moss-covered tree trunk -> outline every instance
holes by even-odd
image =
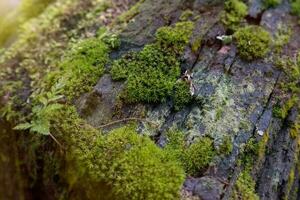
[[[0,136],[2,143],[0,147],[0,199],[203,199],[299,199],[300,147],[300,51],[299,0],[254,1],[229,0],[223,1],[191,0],[56,0],[37,16],[21,25],[17,40],[10,46],[0,50]]]

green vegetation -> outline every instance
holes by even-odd
[[[138,53],[129,53],[122,58],[114,62],[111,71],[111,73],[113,80],[126,80],[126,85],[124,93],[125,97],[124,98],[127,102],[132,103],[140,102],[153,103],[163,102],[172,95],[173,89],[176,82],[180,75],[180,65],[178,57],[183,51],[185,46],[189,41],[193,28],[193,22],[181,22],[172,27],[163,27],[158,30],[156,34],[157,41],[153,44],[146,45],[142,51]]]
[[[181,54],[183,51],[185,47],[189,42],[194,26],[193,22],[188,21],[186,22],[180,22],[176,23],[174,27],[162,27],[157,30],[156,35],[157,43],[166,51],[170,51],[174,53]]]
[[[263,3],[266,8],[275,7],[283,2],[281,1],[283,0],[263,0]]]
[[[256,165],[259,164],[256,159],[261,159],[260,156],[261,156],[265,153],[267,141],[268,141],[268,135],[264,134],[267,135],[266,137],[264,136],[258,143],[254,138],[250,138],[243,148],[243,152],[240,159],[239,163],[243,165],[243,169],[239,175],[237,180],[234,186],[231,198],[232,200],[245,199],[255,200],[259,200],[259,196],[256,194],[255,190],[255,186],[256,184],[251,175],[251,172]]]
[[[56,111],[61,110],[62,105],[55,102],[64,98],[70,101],[81,94],[90,90],[91,88],[97,81],[104,71],[104,66],[109,60],[109,56],[108,54],[110,50],[102,40],[97,38],[90,38],[77,43],[67,54],[64,61],[61,65],[61,69],[50,73],[46,76],[43,84],[40,89],[42,89],[39,94],[34,93],[32,97],[34,101],[34,105],[32,109],[32,114],[30,117],[30,122],[22,123],[14,128],[19,130],[30,129],[31,132],[48,135],[51,134],[50,131],[51,120]],[[50,87],[49,91],[46,89]],[[110,40],[106,37],[109,42]]]
[[[184,133],[176,131],[171,131],[167,133],[168,143],[165,148],[165,150],[171,157],[175,158],[180,161],[186,172],[190,175],[197,175],[201,173],[211,162],[213,158],[217,154],[213,146],[213,140],[207,137],[204,137],[197,140],[194,143],[187,147],[184,141]]]
[[[173,199],[178,198],[179,192],[184,179],[184,172],[178,165],[176,162],[168,160],[165,153],[161,150],[148,138],[140,136],[135,132],[125,127],[114,131],[108,135],[102,147],[105,152],[102,158],[103,162],[102,163],[104,171],[108,171],[106,176],[110,178],[109,182],[113,185],[115,193],[126,199]]]
[[[234,187],[233,192],[231,199],[236,200],[240,199],[259,200],[259,196],[255,193],[255,183],[253,179],[248,171],[244,171],[242,172],[241,172]]]
[[[36,17],[43,12],[45,8],[55,0],[21,0],[21,4],[18,8],[4,16],[0,16],[3,19],[0,19],[0,47],[6,43],[12,36],[16,36],[16,32],[18,29],[20,25],[32,18]]]
[[[287,116],[290,110],[299,102],[299,98],[298,95],[300,91],[300,87],[299,87],[298,83],[300,76],[300,54],[299,52],[296,58],[291,58],[283,57],[279,58],[276,62],[276,65],[283,71],[285,75],[285,79],[281,84],[281,88],[285,93],[289,93],[285,96],[288,97],[284,103],[281,99],[273,108],[273,115],[281,119],[285,119]],[[292,138],[293,136],[295,134],[292,134]]]
[[[127,77],[126,88],[126,101],[131,103],[142,102],[151,103],[164,102],[168,96],[172,94],[173,87],[177,79],[180,75],[180,64],[174,55],[168,52],[163,51],[157,44],[152,44],[146,46],[140,53],[128,55],[117,61],[113,64],[111,72],[113,80],[121,80]]]
[[[278,30],[275,34],[274,41],[274,52],[278,54],[281,53],[283,47],[289,42],[292,32],[290,27],[284,25],[280,25],[278,26]]]
[[[285,119],[287,117],[288,113],[293,106],[298,102],[298,98],[295,96],[291,98],[286,101],[282,106],[278,105],[276,105],[273,109],[273,114],[276,118],[277,117],[281,119]]]
[[[145,1],[144,0],[140,0],[126,12],[122,14],[118,17],[118,23],[125,23],[125,24],[129,22],[132,18],[139,14],[140,10],[140,8],[141,4]]]
[[[192,100],[192,97],[190,92],[190,88],[189,84],[183,81],[179,81],[175,84],[174,89],[173,99],[174,101],[174,108],[176,111],[181,110],[184,106],[189,104]]]
[[[185,152],[183,158],[184,162],[184,166],[188,174],[197,174],[203,170],[209,165],[216,153],[213,146],[213,141],[209,138],[205,137],[200,139],[191,145]]]
[[[252,25],[253,26],[248,26],[244,28],[239,29],[234,35],[235,38],[237,42],[237,47],[240,55],[243,59],[247,60],[251,60],[259,58],[262,58],[268,53],[271,40],[271,37],[269,33],[261,27]]]
[[[231,139],[232,138],[228,136],[223,139],[223,143],[220,145],[218,153],[221,154],[228,155],[232,152],[233,148],[233,143]]]
[[[29,19],[37,16],[41,13],[42,13],[47,6],[55,1],[56,0],[23,0],[21,1],[20,12],[22,13],[22,17],[26,19]]]
[[[181,20],[179,21],[185,21],[189,20],[189,17],[190,19],[193,15],[193,11],[192,11],[188,9],[188,10],[183,11],[179,19]]]
[[[296,139],[297,139],[297,138],[300,133],[300,123],[298,122],[297,122],[294,124],[293,125],[290,130],[290,134],[291,138]]]
[[[29,129],[32,132],[44,135],[51,135],[50,130],[50,125],[51,121],[58,110],[59,110],[64,106],[56,102],[64,97],[61,95],[63,86],[62,83],[59,83],[57,84],[51,88],[51,92],[47,92],[44,96],[39,96],[38,99],[38,104],[32,108],[31,120],[30,123],[22,123],[15,127],[16,130],[25,130]]]
[[[77,161],[77,173],[81,172],[82,176],[88,175],[90,181],[101,182],[111,186],[111,191],[117,199],[168,199],[175,199],[179,198],[179,192],[185,176],[183,170],[177,161],[168,156],[169,155],[155,145],[148,137],[139,135],[135,131],[135,126],[126,126],[115,130],[104,136],[99,133],[93,135],[84,133],[79,137],[77,135],[74,142],[76,149],[72,150],[75,154]],[[74,126],[70,126],[67,122],[64,126],[65,131],[75,131]],[[74,177],[70,176],[70,181],[74,181]],[[102,188],[95,188],[96,191]],[[83,139],[78,141],[81,136]]]
[[[82,93],[90,90],[95,84],[99,78],[103,74],[105,65],[109,60],[109,52],[110,50],[106,44],[102,40],[95,38],[90,38],[92,39],[87,39],[80,42],[73,47],[70,52],[65,58],[64,62],[62,64],[62,69],[59,73],[61,75],[55,74],[55,76],[61,79],[65,80],[64,93],[68,99],[72,99]]]
[[[291,4],[291,10],[292,14],[296,15],[300,17],[300,0],[293,0]]]
[[[241,22],[247,14],[248,12],[248,8],[246,4],[239,0],[227,0],[225,3],[225,12],[222,17],[222,21],[227,28],[233,31],[234,31],[239,27]]]
[[[286,200],[288,200],[289,194],[292,194],[292,187],[294,183],[295,179],[295,166],[293,166],[292,169],[291,169],[288,177],[287,190],[286,194],[283,199]]]

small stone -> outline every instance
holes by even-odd
[[[264,131],[260,130],[257,131],[258,135],[263,136],[264,135]]]

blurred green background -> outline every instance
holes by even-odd
[[[39,15],[50,3],[54,2],[54,0],[0,0],[0,48],[3,47],[9,46],[12,42],[17,37],[18,33],[18,27],[25,22],[30,19]]]

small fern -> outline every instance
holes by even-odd
[[[50,135],[57,143],[57,141],[50,132],[50,123],[53,116],[56,112],[57,111],[63,107],[63,105],[56,102],[64,97],[65,96],[61,95],[63,88],[64,85],[62,81],[54,85],[49,92],[47,92],[36,97],[37,101],[36,105],[32,108],[32,113],[30,122],[21,123],[14,128],[16,130],[30,130],[30,132],[36,133],[44,135]]]

